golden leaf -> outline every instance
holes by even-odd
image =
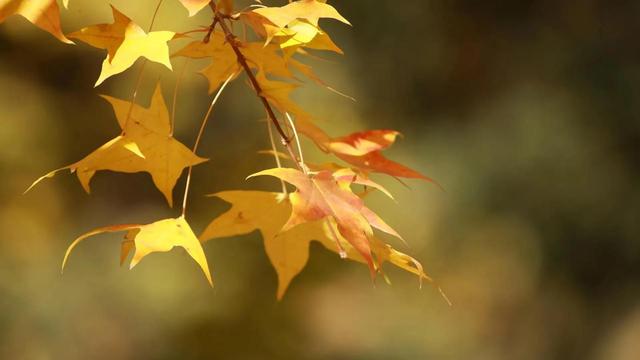
[[[79,243],[90,237],[107,232],[114,232],[127,231],[122,247],[121,262],[125,259],[131,249],[135,249],[133,257],[130,263],[130,269],[137,265],[146,255],[155,252],[167,252],[177,246],[184,248],[189,255],[196,261],[202,270],[210,284],[213,284],[207,260],[201,245],[191,228],[183,217],[166,219],[149,224],[143,225],[115,225],[96,229],[82,235],[74,240],[67,250],[64,257],[62,265],[63,271],[68,259],[69,255]]]
[[[175,33],[170,31],[155,31],[147,33],[139,26],[125,15],[112,6],[114,22],[110,24],[100,24],[87,27],[67,35],[71,38],[75,38],[95,47],[108,50],[108,55],[103,62],[101,73],[94,86],[99,85],[110,76],[123,72],[133,65],[138,58],[143,57],[151,61],[159,63],[171,70],[172,68],[169,57],[168,41],[174,37]]]
[[[122,134],[111,140],[81,160],[68,166],[49,173],[35,181],[27,191],[42,180],[53,176],[57,171],[68,169],[77,173],[78,178],[86,192],[90,193],[90,181],[98,170],[110,170],[119,172],[132,173],[145,171],[151,174],[154,184],[164,195],[168,202],[172,206],[172,190],[181,174],[185,168],[204,162],[206,159],[200,158],[171,135],[170,130],[169,114],[158,82],[149,108],[144,108],[136,104],[131,107],[131,102],[107,96],[103,96],[112,106],[119,124],[123,131]]]
[[[278,276],[277,298],[281,299],[292,281],[305,267],[309,257],[309,246],[312,241],[318,241],[326,248],[336,253],[340,252],[336,244],[338,240],[348,259],[365,264],[364,258],[338,233],[336,223],[325,220],[319,220],[301,224],[287,231],[280,231],[291,213],[291,203],[280,193],[257,191],[226,191],[212,195],[233,205],[229,210],[212,221],[200,236],[202,243],[214,239],[247,234],[257,229],[261,232],[266,252]],[[376,266],[380,269],[383,262],[388,261],[424,279],[430,280],[423,270],[419,262],[409,256],[397,251],[374,236],[372,242],[372,249],[378,262]]]
[[[216,31],[212,33],[209,42],[193,41],[172,55],[198,59],[211,58],[211,63],[200,72],[208,79],[210,93],[214,92],[231,75],[240,73],[243,67],[238,63],[236,54],[226,40],[224,34]],[[278,46],[273,44],[265,45],[258,42],[250,42],[246,43],[238,41],[239,49],[246,59],[249,67],[261,73],[283,78],[296,79],[290,68],[296,69],[306,76],[322,86],[326,86],[313,72],[310,67],[290,58],[286,58],[282,55]]]
[[[188,11],[189,12],[189,16],[193,16],[194,15],[210,3],[210,0],[179,0]]]
[[[333,7],[325,3],[325,1],[311,0],[302,0],[298,1],[293,1],[288,4],[281,7],[263,7],[240,13],[238,17],[253,29],[259,35],[265,38],[267,44],[275,37],[286,37],[290,39],[295,39],[288,43],[285,39],[283,48],[291,46],[303,46],[311,42],[321,31],[318,26],[318,22],[320,18],[329,18],[337,20],[349,25],[351,24]]]
[[[29,21],[40,28],[48,32],[63,42],[73,44],[62,32],[60,22],[60,12],[56,0],[0,0],[0,24],[8,17],[14,15],[21,15]]]

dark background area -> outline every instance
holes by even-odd
[[[93,90],[104,53],[85,45],[67,46],[15,16],[0,26],[0,167],[3,176],[0,191],[0,357],[16,359],[189,359],[193,358],[282,359],[636,359],[640,340],[640,194],[638,187],[640,128],[640,3],[632,1],[444,1],[330,1],[353,24],[352,28],[329,20],[321,23],[345,52],[345,57],[320,54],[331,61],[311,60],[310,64],[333,86],[357,98],[355,103],[309,83],[294,96],[333,136],[368,128],[394,128],[406,135],[386,154],[435,178],[447,191],[419,181],[408,181],[409,189],[384,175],[375,177],[396,195],[397,204],[375,194],[368,199],[370,205],[407,239],[411,247],[393,245],[419,259],[455,304],[449,308],[430,285],[419,289],[415,277],[389,268],[392,285],[370,283],[366,267],[341,259],[313,243],[309,264],[279,303],[275,298],[276,276],[264,252],[259,233],[209,242],[204,246],[217,285],[211,290],[184,251],[151,255],[132,271],[118,267],[119,235],[106,235],[83,243],[75,252],[63,277],[58,272],[63,253],[73,238],[93,228],[116,223],[142,223],[180,214],[178,209],[169,209],[147,174],[98,173],[92,183],[92,195],[85,195],[74,175],[62,173],[23,196],[22,192],[33,180],[52,169],[77,161],[119,132],[111,108],[98,94],[130,97],[140,64]],[[232,189],[279,189],[276,180],[244,181],[246,175],[274,166],[273,160],[255,152],[269,147],[260,105],[242,79],[224,93],[198,153],[212,161],[196,168],[188,217],[197,234],[227,206],[202,195]],[[205,64],[191,62],[178,99],[176,137],[190,147],[209,101],[204,80],[194,72]],[[95,23],[112,21],[107,1],[72,0],[70,10],[62,12],[65,32]],[[184,31],[209,22],[207,10],[190,20],[177,0],[165,0],[154,29]],[[178,71],[171,73],[157,65],[149,65],[138,98],[146,107],[155,82],[160,78],[168,104]],[[149,24],[155,1],[112,2],[145,29]],[[305,142],[309,159],[329,160]],[[181,199],[184,177],[175,188],[175,199]],[[174,71],[184,66],[184,59],[174,59]]]

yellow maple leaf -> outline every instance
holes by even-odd
[[[260,95],[264,97],[279,111],[283,114],[288,113],[292,115],[297,119],[310,119],[310,115],[294,102],[290,97],[291,92],[296,89],[300,85],[292,83],[268,79],[262,71],[256,74],[256,79],[261,87],[261,91]]]
[[[199,72],[209,81],[209,92],[211,93],[218,89],[231,75],[240,73],[241,67],[237,60],[237,58],[231,47],[227,45],[223,34],[217,31],[212,33],[210,40],[206,43],[202,41],[193,41],[172,55],[173,56],[180,56],[197,59],[207,58],[211,58],[212,63]]]
[[[172,55],[192,58],[196,59],[211,58],[212,62],[200,72],[209,80],[209,92],[215,91],[229,76],[240,73],[242,69],[232,48],[226,41],[224,34],[216,31],[212,33],[210,39],[207,43],[200,41],[193,41]],[[273,44],[265,45],[258,42],[246,42],[237,41],[239,49],[244,56],[250,68],[262,73],[284,78],[296,79],[290,68],[296,69],[312,80],[325,86],[319,78],[315,75],[310,67],[295,60],[282,56],[278,46]]]
[[[251,10],[264,17],[277,26],[283,28],[288,25],[293,21],[297,19],[302,19],[307,21],[313,25],[317,25],[320,18],[329,18],[337,20],[351,26],[349,21],[341,15],[335,8],[324,1],[312,0],[301,0],[297,1],[293,1],[281,7],[264,7]]]
[[[125,15],[112,6],[114,22],[110,24],[100,24],[87,27],[67,35],[68,37],[80,40],[92,46],[108,50],[108,55],[103,62],[101,73],[95,84],[97,86],[110,76],[123,72],[133,65],[138,58],[142,57],[161,64],[172,70],[167,42],[173,38],[176,33],[169,31],[155,31],[147,33],[138,25]]]
[[[325,1],[311,0],[299,0],[280,7],[262,7],[243,12],[237,15],[241,19],[248,25],[259,35],[264,37],[268,44],[275,36],[284,36],[294,40],[290,42],[285,41],[283,48],[290,46],[301,46],[310,43],[321,31],[318,26],[318,22],[320,18],[329,18],[337,20],[349,25],[351,25],[334,7],[325,3]]]
[[[279,47],[284,51],[287,56],[291,56],[297,52],[302,47],[311,49],[332,51],[342,55],[343,52],[333,41],[328,34],[316,25],[313,25],[305,21],[293,20],[287,27],[280,29],[273,33],[273,41],[279,44]],[[267,27],[270,25],[264,25]]]
[[[142,225],[114,225],[96,229],[82,235],[74,240],[68,248],[65,254],[62,265],[63,271],[70,254],[78,244],[88,238],[102,233],[128,231],[123,242],[121,257],[121,262],[128,254],[130,250],[136,249],[130,264],[130,269],[137,265],[146,255],[155,252],[167,252],[177,246],[184,248],[189,255],[197,262],[211,285],[213,284],[207,260],[201,245],[191,228],[182,215],[181,217],[161,220],[150,224]]]
[[[280,231],[291,214],[291,204],[287,199],[283,199],[283,194],[260,191],[225,191],[213,195],[233,205],[229,210],[212,221],[199,237],[202,243],[213,239],[247,234],[257,229],[261,232],[263,238],[265,250],[278,276],[277,298],[281,299],[292,281],[305,267],[309,257],[309,246],[312,241],[318,241],[326,248],[336,253],[340,252],[335,241],[340,241],[348,259],[362,263],[367,263],[364,259],[345,239],[340,236],[335,224],[324,220],[320,220],[301,224],[287,231]],[[431,280],[425,273],[420,263],[411,257],[396,250],[374,237],[372,241],[372,249],[378,262],[378,270],[386,260],[399,267],[417,275],[422,279]],[[339,239],[333,237],[338,235]]]
[[[189,16],[193,16],[201,10],[210,3],[210,0],[179,0],[188,11],[189,12]]]
[[[60,22],[60,12],[56,0],[0,0],[0,24],[8,17],[14,15],[21,15],[35,25],[51,34],[61,41],[67,43],[73,43],[62,33]]]
[[[131,102],[107,96],[103,96],[112,106],[121,129],[122,133],[79,161],[63,168],[51,172],[36,180],[27,191],[44,179],[52,177],[60,170],[68,169],[76,173],[85,191],[90,193],[90,181],[98,170],[110,170],[119,172],[132,173],[145,171],[151,174],[154,184],[164,195],[170,205],[173,203],[172,192],[174,186],[185,168],[199,164],[207,160],[199,157],[172,136],[170,130],[169,116],[159,82],[154,92],[150,107],[144,108],[136,104],[131,107]]]

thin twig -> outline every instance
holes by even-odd
[[[274,157],[278,168],[282,168],[281,162],[278,154],[274,139],[273,133],[272,126],[271,122],[268,121],[266,122],[270,141]],[[288,195],[288,191],[285,183],[284,180],[280,179],[280,180],[282,187],[282,191],[284,195]]]
[[[308,174],[308,169],[306,165],[305,166],[304,158],[300,141],[297,130],[296,129],[294,121],[288,112],[286,112],[285,115],[288,120],[293,133],[294,139],[295,137],[298,152],[299,156],[299,161],[303,171],[306,174]]]
[[[172,104],[171,117],[171,126],[170,135],[174,135],[175,123],[175,119],[177,100],[179,89],[180,84],[186,69],[189,63],[190,58],[186,58],[183,66],[176,80],[175,86],[173,94]]]
[[[163,5],[162,4],[164,0],[159,0],[159,1],[155,9],[149,28],[147,32],[151,32],[161,5]]]
[[[192,152],[195,154],[197,150],[205,129],[207,123],[212,113],[214,107],[223,91],[234,76],[238,75],[234,73],[229,76],[222,85],[214,97],[204,117],[200,128],[193,147]],[[188,171],[183,198],[182,211],[182,217],[185,216],[188,197],[191,179],[192,171],[193,167],[191,165],[188,170]]]

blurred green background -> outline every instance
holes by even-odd
[[[0,359],[637,359],[640,348],[640,193],[638,189],[640,129],[640,2],[592,0],[572,1],[337,0],[332,2],[353,24],[353,29],[327,20],[323,24],[346,54],[310,62],[329,84],[359,99],[354,103],[310,83],[295,96],[333,136],[367,128],[394,128],[406,134],[387,154],[439,180],[446,192],[428,183],[408,181],[410,189],[385,176],[375,177],[395,194],[398,204],[374,193],[368,203],[406,238],[411,246],[393,245],[419,259],[455,304],[449,308],[431,286],[419,290],[415,277],[388,267],[392,285],[370,283],[366,267],[342,260],[314,243],[309,264],[279,303],[275,300],[276,276],[266,257],[259,234],[208,242],[205,249],[217,285],[211,290],[194,262],[182,251],[151,255],[132,271],[118,265],[119,235],[106,235],[84,242],[73,255],[63,277],[58,269],[70,240],[91,228],[118,223],[144,223],[179,214],[179,209],[169,209],[147,174],[100,173],[94,178],[92,195],[84,194],[74,175],[60,174],[26,195],[20,194],[33,180],[48,171],[78,160],[119,132],[111,108],[98,94],[130,97],[140,65],[93,90],[104,52],[82,44],[68,47],[16,16],[0,26],[0,169],[3,175],[0,190]],[[243,80],[235,82],[222,97],[199,153],[212,161],[194,169],[193,190],[188,217],[197,233],[227,206],[203,194],[232,189],[278,189],[280,183],[267,179],[244,181],[245,175],[273,166],[273,160],[255,152],[269,147],[260,106]],[[205,80],[194,72],[204,64],[192,62],[184,79],[177,106],[177,138],[190,146],[209,101]],[[71,0],[71,9],[62,13],[64,30],[69,32],[94,23],[112,21],[107,1]],[[207,10],[190,20],[177,0],[165,0],[154,29],[184,31],[210,22]],[[161,78],[168,103],[177,76],[153,64],[148,66],[138,100],[146,106],[155,81]],[[156,1],[113,0],[113,4],[146,29]],[[307,142],[308,158],[330,159],[314,152]],[[174,59],[174,69],[180,70],[185,59]],[[182,198],[183,177],[174,194]]]

